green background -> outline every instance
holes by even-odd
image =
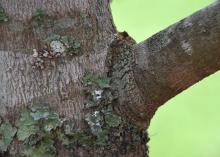
[[[150,125],[149,132],[151,140],[149,144],[150,146],[150,157],[220,157],[220,93],[220,72],[219,72],[205,79],[177,96],[168,102],[157,111]],[[135,0],[113,0],[111,7],[112,9],[114,20],[118,30],[122,31],[126,30],[137,42],[139,42],[149,37],[159,31],[213,2],[215,0]]]

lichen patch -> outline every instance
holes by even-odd
[[[96,100],[100,100],[102,98],[102,94],[103,90],[95,90],[93,94],[94,94]]]
[[[56,53],[63,53],[66,49],[63,43],[59,41],[52,41],[50,44],[51,50]]]
[[[8,17],[5,12],[3,8],[2,8],[0,4],[0,22],[7,22],[8,21]]]
[[[61,57],[68,56],[76,56],[80,54],[82,52],[80,51],[81,43],[73,37],[69,36],[63,36],[56,34],[50,34],[43,42],[43,48],[39,49],[33,49],[33,54],[31,59],[31,63],[33,68],[37,68],[44,69],[46,65],[46,63],[48,63],[53,66],[52,61],[53,59],[57,59]]]
[[[184,51],[189,55],[192,55],[193,52],[191,44],[187,41],[183,40],[185,41],[181,41],[181,46]]]
[[[33,49],[33,57],[38,57],[38,53],[36,49]]]

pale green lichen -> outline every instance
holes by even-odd
[[[103,119],[103,118],[100,112],[99,111],[95,111],[95,112],[87,114],[85,119],[90,127],[91,131],[92,134],[96,136],[100,134],[101,131],[102,133]]]
[[[34,146],[27,146],[27,145],[23,147],[24,151],[23,153],[28,157],[55,157],[56,155],[56,148],[54,146],[54,141],[50,138],[45,138],[40,141],[39,142],[36,146],[32,147]]]
[[[32,135],[36,134],[40,129],[38,125],[37,124],[37,123],[32,117],[28,111],[25,111],[21,113],[21,117],[20,118],[16,123],[16,127],[18,128],[17,135],[18,140],[23,141],[27,139]]]
[[[109,138],[108,139],[109,130],[107,129],[103,129],[102,132],[100,132],[97,136],[97,140],[96,138],[95,145],[98,146],[106,146]]]
[[[102,115],[101,112],[97,111],[94,112],[90,114],[87,114],[85,119],[88,124],[90,128],[91,133],[96,137],[95,145],[99,146],[103,146],[106,145],[108,138],[108,130],[103,126],[104,124],[104,120]]]
[[[109,128],[114,127],[118,127],[121,123],[122,122],[121,117],[117,116],[118,115],[113,114],[113,110],[111,106],[111,103],[113,99],[112,96],[110,89],[109,91],[110,85],[110,79],[93,73],[87,73],[83,78],[83,84],[88,87],[89,99],[87,106],[93,107],[100,106],[101,108],[97,111],[92,112],[87,114],[85,119],[88,124],[90,128],[92,133],[96,136],[98,141],[103,141],[101,142],[97,142],[103,144],[108,138],[108,132]],[[102,106],[99,105],[102,104]]]
[[[106,145],[108,141],[108,137],[111,129],[113,127],[118,127],[122,122],[121,117],[118,116],[112,113],[108,112],[107,113],[105,109],[105,112],[101,111],[96,111],[92,113],[87,114],[85,119],[90,128],[91,132],[96,138],[95,145],[100,146],[104,146]]]
[[[17,137],[19,141],[23,142],[23,153],[27,156],[35,157],[39,156],[46,157],[54,157],[56,153],[56,149],[53,145],[55,141],[55,137],[54,134],[56,129],[60,128],[63,122],[63,119],[58,116],[59,115],[54,112],[50,111],[49,107],[36,105],[34,105],[29,109],[27,110],[22,112],[20,117],[18,121],[17,120],[16,125],[18,129],[17,133]]]
[[[9,146],[13,140],[14,135],[15,136],[17,129],[10,124],[9,122],[4,122],[6,123],[1,124],[0,129],[0,151],[3,152],[7,151],[7,150]]]
[[[110,88],[110,78],[104,77],[97,74],[95,74],[90,72],[88,73],[83,77],[83,81],[84,85],[88,86],[92,85],[96,85],[102,89],[106,88]]]
[[[22,153],[26,156],[37,157],[41,156],[42,157],[55,157],[56,151],[54,144],[56,141],[56,139],[62,139],[57,137],[62,137],[62,131],[61,133],[57,132],[57,129],[60,129],[62,125],[65,120],[59,117],[58,114],[50,110],[49,107],[43,106],[34,105],[29,109],[24,110],[26,111],[21,112],[21,116],[15,124],[17,128],[17,138],[22,144]],[[9,139],[11,136],[10,140],[6,143],[3,143],[4,149],[5,151],[8,146],[7,144],[8,142],[10,144],[16,132],[16,130],[14,131],[10,131],[12,130],[9,124],[6,126],[2,125],[1,127],[5,129],[10,133],[12,134],[8,135],[4,132],[3,133],[0,131],[3,138],[4,139]],[[63,140],[62,140],[63,144],[68,144]]]
[[[69,146],[71,144],[71,140],[62,132],[59,132],[58,135],[58,140],[61,141],[62,144],[66,146]]]
[[[15,128],[8,122],[3,121],[0,127],[0,133],[1,137],[0,142],[0,151],[4,152],[7,151],[16,135],[16,139],[20,142],[22,146],[18,155],[29,157],[55,157],[57,153],[57,149],[58,143],[61,144],[70,151],[73,150],[74,146],[79,145],[85,147],[108,147],[111,143],[111,139],[108,137],[112,137],[116,139],[119,139],[121,129],[125,127],[131,135],[132,141],[140,143],[141,139],[139,130],[133,125],[123,120],[120,116],[115,114],[111,103],[110,103],[112,99],[109,99],[105,96],[108,96],[110,92],[110,79],[93,74],[89,74],[85,79],[84,77],[84,82],[90,87],[95,87],[101,89],[104,94],[102,100],[103,106],[98,106],[96,110],[91,110],[85,117],[85,121],[89,127],[85,129],[76,128],[73,122],[67,119],[62,118],[55,112],[50,109],[46,103],[41,105],[37,104],[32,106],[21,112],[19,119],[15,123]],[[15,154],[15,151],[9,151]],[[93,101],[93,103],[97,103],[97,101]],[[55,35],[54,38],[58,38]]]
[[[7,22],[8,21],[8,17],[5,12],[3,8],[0,6],[0,22]]]
[[[49,42],[59,40],[61,39],[61,36],[57,34],[51,34],[44,40],[47,42]]]
[[[118,127],[121,123],[122,122],[121,117],[118,116],[113,114],[109,114],[105,116],[105,120],[108,126],[113,127]]]
[[[33,17],[34,21],[36,21],[39,27],[40,26],[44,23],[44,21],[47,16],[46,12],[45,11],[41,9],[37,9]]]
[[[64,51],[69,55],[78,55],[79,53],[79,51],[76,51],[81,47],[81,43],[78,40],[73,37],[69,36],[63,36],[56,34],[50,34],[45,40],[45,42],[50,43],[54,41],[58,41],[62,42],[65,46],[66,50]]]
[[[91,72],[87,72],[83,78],[82,77],[82,82],[83,84],[86,88],[86,95],[87,103],[85,103],[85,108],[88,108],[86,109],[93,107],[103,106],[107,105],[111,103],[113,99],[110,88],[110,79],[104,76],[99,75]]]

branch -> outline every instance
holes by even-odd
[[[158,33],[145,41],[136,45],[135,48],[135,54],[136,64],[134,70],[136,82],[146,102],[143,105],[146,109],[145,121],[151,119],[158,107],[187,88],[220,69],[220,2],[218,1],[177,23]]]

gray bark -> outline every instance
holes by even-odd
[[[0,24],[0,96],[1,116],[10,118],[13,122],[17,117],[17,113],[23,107],[31,105],[34,101],[38,101],[50,104],[59,114],[71,118],[79,129],[86,127],[84,121],[86,112],[82,109],[85,102],[84,89],[81,83],[82,78],[86,71],[93,71],[103,75],[107,75],[112,78],[111,84],[115,95],[117,99],[114,103],[115,112],[139,127],[140,131],[144,131],[149,125],[150,121],[158,107],[162,105],[168,100],[190,86],[207,76],[220,69],[220,1],[200,11],[157,34],[141,43],[137,44],[129,37],[124,34],[119,34],[115,37],[116,30],[113,23],[109,5],[111,1],[89,0],[16,0],[1,0],[0,4],[4,9],[10,20]],[[33,53],[33,49],[42,50],[42,41],[51,33],[66,35],[72,35],[82,43],[80,55],[72,57],[61,57],[57,59],[49,59],[45,60],[46,67],[43,69],[33,69],[31,63]],[[114,148],[116,151],[110,151],[111,147],[106,150],[99,149],[95,150],[89,149],[85,150],[82,146],[76,149],[75,156],[80,157],[90,156],[141,157],[146,156],[147,152],[145,145],[146,137],[141,136],[143,139],[141,143],[137,144],[134,150],[128,150],[123,147]],[[36,27],[33,23],[32,19],[37,9],[41,9],[45,10],[48,16],[44,27]],[[124,137],[122,146],[126,144],[126,138],[129,132],[123,129]],[[58,156],[63,156],[66,152],[61,149]],[[51,24],[50,18],[52,18],[53,24]]]
[[[81,106],[84,100],[82,92],[81,81],[82,77],[86,71],[92,70],[101,73],[105,72],[104,64],[109,45],[115,32],[110,12],[108,11],[109,2],[107,1],[100,3],[98,1],[64,0],[63,1],[57,0],[36,0],[26,1],[2,0],[1,4],[10,18],[9,22],[0,24],[0,41],[1,58],[0,65],[1,68],[0,73],[1,81],[0,85],[1,107],[8,111],[3,113],[12,114],[18,107],[29,104],[35,99],[42,99],[52,105],[62,114],[71,118],[74,118],[79,126],[83,115]],[[82,50],[83,55],[70,58],[62,58],[58,61],[52,59],[48,61],[54,65],[43,70],[33,69],[30,62],[33,53],[33,49],[41,49],[41,42],[51,33],[66,35],[72,35],[77,39],[82,42]],[[31,18],[35,13],[37,9],[45,10],[48,15],[55,17],[54,25],[43,28],[35,27],[31,27]]]

